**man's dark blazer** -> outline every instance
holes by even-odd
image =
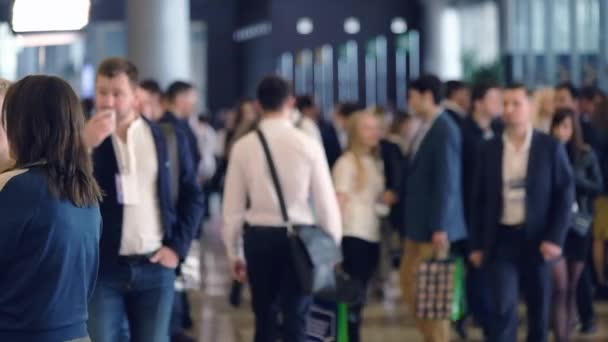
[[[199,226],[203,211],[203,196],[197,181],[195,169],[192,163],[188,142],[184,140],[183,135],[177,135],[179,149],[180,173],[180,188],[178,202],[176,206],[171,203],[170,182],[170,161],[164,136],[161,127],[143,118],[146,123],[150,128],[154,139],[158,162],[158,175],[157,184],[158,198],[164,235],[163,244],[175,251],[182,260],[186,257],[195,233]],[[122,235],[123,215],[123,205],[117,202],[116,176],[119,172],[117,161],[111,137],[108,137],[100,146],[93,151],[94,168],[95,176],[104,194],[100,208],[103,221],[103,228],[100,244],[100,272],[109,271],[117,265]]]
[[[465,239],[467,235],[464,217],[461,168],[462,160],[462,148],[461,133],[457,125],[447,114],[443,113],[437,117],[420,144],[419,148],[409,162],[408,171],[406,178],[405,215],[405,237],[416,242],[431,242],[433,233],[442,231],[447,233],[450,241],[457,241]]]
[[[546,134],[534,131],[530,147],[526,183],[526,221],[524,226],[526,241],[539,246],[543,240],[562,246],[569,228],[573,203],[575,196],[574,180],[569,160],[563,144]],[[473,250],[482,250],[485,256],[484,261],[491,259],[497,243],[496,238],[503,211],[503,137],[499,136],[483,144],[481,150],[475,178],[474,200],[475,212],[473,226],[473,235],[471,241]]]
[[[461,128],[463,143],[463,152],[462,154],[463,164],[462,168],[463,172],[463,194],[465,213],[465,217],[467,224],[471,222],[471,217],[474,213],[473,202],[473,191],[475,175],[476,165],[478,161],[480,147],[486,139],[484,139],[484,132],[476,122],[471,115],[464,119],[462,123]],[[501,129],[497,128],[495,124],[490,126],[495,137],[501,135]],[[471,229],[470,224],[467,228]]]

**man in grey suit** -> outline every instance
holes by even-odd
[[[401,270],[402,286],[407,304],[415,313],[416,293],[416,273],[421,263],[427,259],[446,255],[451,241],[457,241],[466,238],[463,204],[461,168],[462,168],[461,135],[457,126],[440,107],[442,83],[436,76],[426,75],[411,83],[409,87],[409,101],[411,108],[422,121],[422,125],[413,141],[408,170],[405,200],[405,252]],[[423,334],[425,341],[442,342],[449,342],[450,326],[448,320],[427,320],[416,318],[417,329]]]

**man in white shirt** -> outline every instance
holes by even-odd
[[[551,296],[551,263],[561,256],[563,244],[570,225],[570,215],[574,197],[574,181],[564,146],[550,136],[533,130],[531,116],[531,102],[526,87],[517,84],[509,87],[504,91],[504,111],[505,133],[485,143],[481,148],[476,175],[472,205],[475,209],[472,221],[471,262],[478,267],[484,264],[492,303],[487,340],[499,342],[517,342],[519,289],[521,283],[528,310],[528,341],[546,342],[548,337]]]
[[[85,126],[84,141],[92,151],[96,178],[105,195],[100,207],[103,220],[103,228],[100,245],[101,258],[98,282],[89,306],[89,330],[92,340],[99,342],[115,342],[124,337],[123,322],[128,321],[130,340],[134,342],[169,342],[169,323],[174,294],[175,269],[186,256],[202,213],[202,196],[198,186],[186,141],[180,141],[180,178],[179,197],[176,204],[172,201],[170,183],[171,165],[162,129],[143,118],[137,111],[136,91],[137,85],[137,69],[132,63],[120,58],[111,58],[102,62],[97,72],[96,89],[96,114]]]
[[[286,229],[261,142],[255,133],[250,133],[239,140],[233,148],[227,173],[224,197],[224,238],[234,277],[242,282],[248,277],[251,288],[256,323],[255,342],[275,341],[279,336],[278,322],[280,311],[282,315],[282,341],[305,342],[305,324],[311,299],[299,289],[291,262]],[[294,102],[289,83],[279,77],[269,76],[261,82],[257,90],[258,103],[264,112],[259,128],[266,138],[276,167],[290,220],[298,224],[317,224],[332,235],[338,244],[341,239],[341,217],[327,162],[320,144],[295,127],[289,119]],[[241,256],[239,244],[244,231],[244,261]],[[310,204],[311,200],[314,206],[314,215]]]

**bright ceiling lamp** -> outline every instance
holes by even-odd
[[[89,22],[91,4],[89,0],[17,0],[13,1],[11,26],[14,32],[18,33],[37,32],[60,31],[75,31],[83,29]]]

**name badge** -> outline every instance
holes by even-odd
[[[137,205],[139,202],[139,196],[138,185],[137,180],[135,176],[130,174],[116,174],[116,180],[117,202],[123,205]]]
[[[512,179],[507,181],[505,185],[506,185],[506,197],[509,202],[516,203],[523,203],[525,199],[526,195],[526,178],[518,178],[516,179]]]

